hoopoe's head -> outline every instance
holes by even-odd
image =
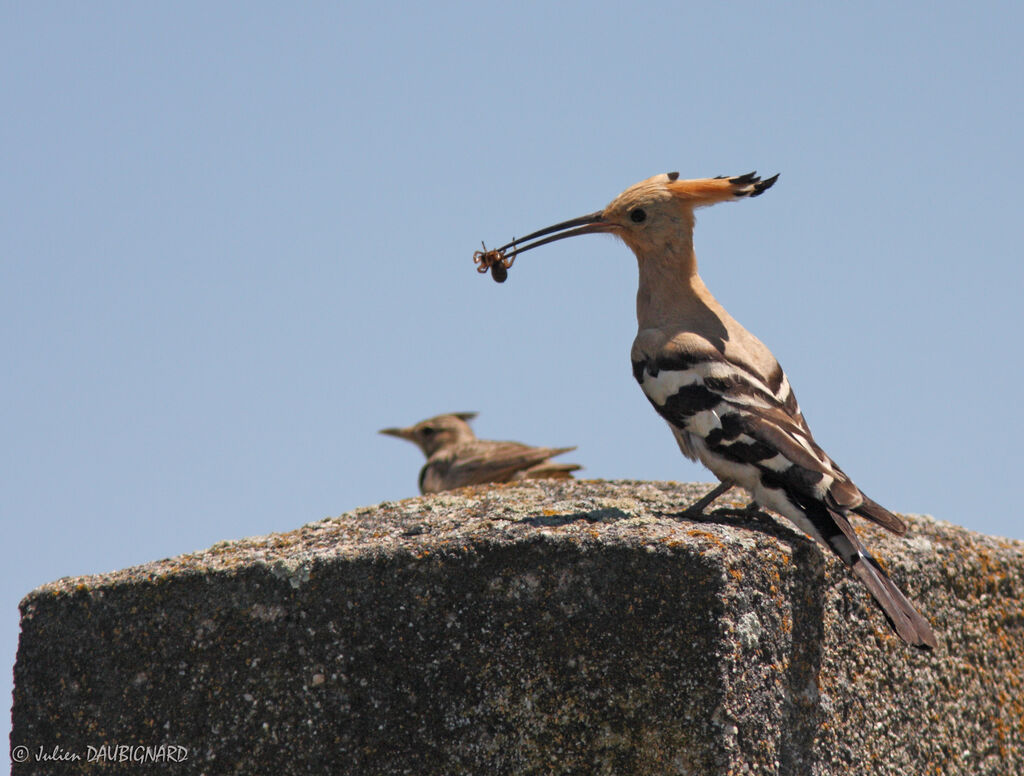
[[[425,420],[407,428],[389,428],[380,430],[379,433],[404,439],[417,445],[428,458],[437,451],[447,446],[473,440],[477,438],[467,422],[476,417],[477,412],[462,412],[441,415]]]
[[[730,178],[724,177],[687,180],[679,180],[679,173],[673,172],[651,177],[626,189],[602,210],[537,231],[516,240],[497,250],[512,260],[521,252],[564,238],[591,233],[610,233],[622,238],[639,257],[691,238],[694,221],[695,208],[745,197],[756,197],[774,184],[779,175],[763,180],[753,173]]]

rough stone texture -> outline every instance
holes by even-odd
[[[12,746],[27,746],[31,757],[13,773],[166,773],[527,774],[1003,774],[1024,773],[1024,543],[984,536],[926,517],[911,517],[906,540],[858,524],[893,576],[932,621],[941,644],[934,653],[915,652],[897,639],[859,584],[807,538],[768,516],[718,513],[698,522],[678,514],[705,487],[670,483],[581,481],[473,489],[364,508],[283,534],[219,544],[208,550],[104,575],[59,580],[25,597],[17,665]],[[89,745],[188,746],[184,764],[87,763]],[[84,758],[74,762],[37,762],[38,747]]]

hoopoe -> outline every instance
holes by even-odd
[[[899,535],[906,533],[906,523],[864,494],[814,440],[783,370],[767,347],[744,328],[714,298],[698,274],[692,237],[697,207],[759,195],[774,184],[779,175],[762,180],[755,174],[682,181],[675,172],[652,177],[628,188],[602,210],[543,229],[509,243],[490,255],[511,261],[521,252],[570,236],[606,232],[621,238],[635,253],[640,271],[636,303],[638,330],[631,352],[634,377],[657,412],[666,420],[684,456],[702,462],[722,483],[687,510],[696,514],[734,485],[748,491],[756,504],[779,513],[838,556],[864,584],[885,613],[896,633],[910,645],[931,649],[937,645],[932,629],[869,553],[851,526],[850,515],[859,515]]]
[[[428,459],[419,476],[420,493],[427,494],[472,485],[487,483],[499,483],[525,479],[572,479],[572,472],[583,467],[575,464],[550,462],[550,458],[577,449],[573,447],[555,448],[535,447],[512,441],[478,440],[467,421],[476,417],[476,412],[462,412],[436,416],[406,428],[385,428],[378,433],[398,437],[416,444]]]

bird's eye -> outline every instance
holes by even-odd
[[[436,429],[432,427],[423,427],[420,432],[424,437],[430,437],[435,433]]]
[[[636,208],[630,212],[629,216],[631,220],[635,223],[641,223],[645,221],[647,216],[646,212],[640,208]]]

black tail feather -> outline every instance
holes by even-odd
[[[845,515],[826,507],[826,511],[837,531],[833,533],[823,532],[826,543],[852,570],[869,591],[886,616],[895,633],[910,645],[924,649],[934,649],[937,645],[937,640],[928,622],[917,611],[860,541]]]
[[[937,645],[937,640],[928,622],[917,611],[871,555],[862,549],[852,565],[853,571],[870,592],[886,616],[897,635],[910,645],[924,649],[934,649]]]
[[[906,534],[907,528],[905,522],[888,510],[861,493],[863,501],[859,506],[854,507],[852,511],[860,516],[872,521],[892,532],[901,536]]]

